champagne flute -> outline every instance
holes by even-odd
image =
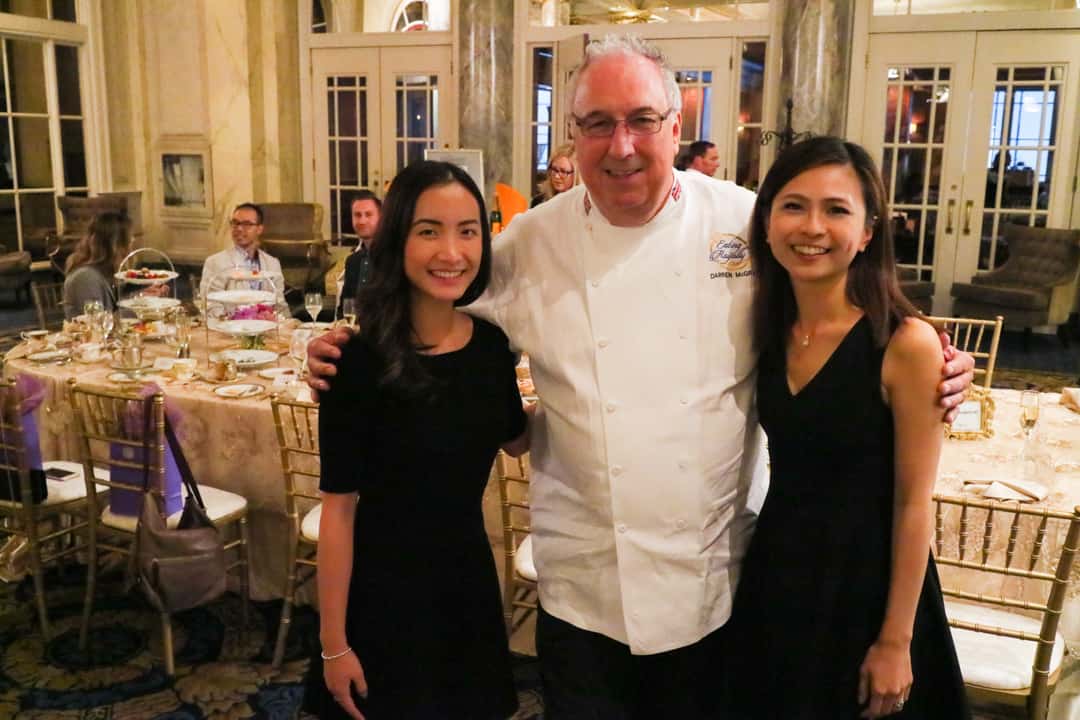
[[[353,328],[357,327],[357,315],[356,300],[353,298],[344,298],[342,301],[342,318],[346,326]]]
[[[1019,420],[1020,424],[1025,436],[1025,440],[1029,439],[1030,435],[1036,424],[1039,416],[1040,403],[1039,392],[1031,390],[1026,390],[1021,393],[1021,404]]]
[[[304,305],[310,317],[312,322],[316,322],[323,305],[323,299],[321,294],[317,292],[305,293]]]

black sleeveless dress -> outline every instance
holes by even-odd
[[[737,718],[856,719],[862,710],[857,701],[858,671],[883,622],[890,580],[894,476],[893,418],[880,393],[883,349],[875,347],[869,321],[865,316],[856,323],[819,372],[794,397],[789,390],[783,352],[761,358],[756,397],[761,421],[768,437],[771,466],[771,485],[745,558],[730,625],[734,638],[730,689]],[[946,620],[935,563],[928,553],[928,566],[917,609],[911,650],[914,683],[903,711],[889,717],[946,720],[970,717],[954,645]]]

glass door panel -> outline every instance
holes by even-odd
[[[879,163],[886,188],[898,266],[914,269],[921,280],[935,282],[935,306],[945,308],[949,301],[957,239],[956,210],[962,183],[966,111],[955,106],[967,97],[975,44],[973,34],[967,33],[948,37],[900,34],[872,36],[866,89],[863,144]]]

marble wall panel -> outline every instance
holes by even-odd
[[[514,29],[513,4],[502,0],[460,0],[459,17],[469,19],[458,23],[459,45],[459,144],[464,148],[484,150],[485,188],[489,200],[494,197],[495,183],[512,184],[512,79],[513,67],[512,44]]]

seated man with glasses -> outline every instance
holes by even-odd
[[[229,271],[234,269],[255,271],[269,279],[249,281],[252,289],[268,289],[268,282],[272,282],[275,290],[275,305],[286,306],[284,294],[284,279],[280,261],[259,248],[259,239],[263,231],[263,214],[261,208],[253,203],[241,203],[233,212],[230,224],[233,246],[210,256],[204,261],[199,291],[202,298],[209,292],[243,286],[235,281],[229,282]]]

